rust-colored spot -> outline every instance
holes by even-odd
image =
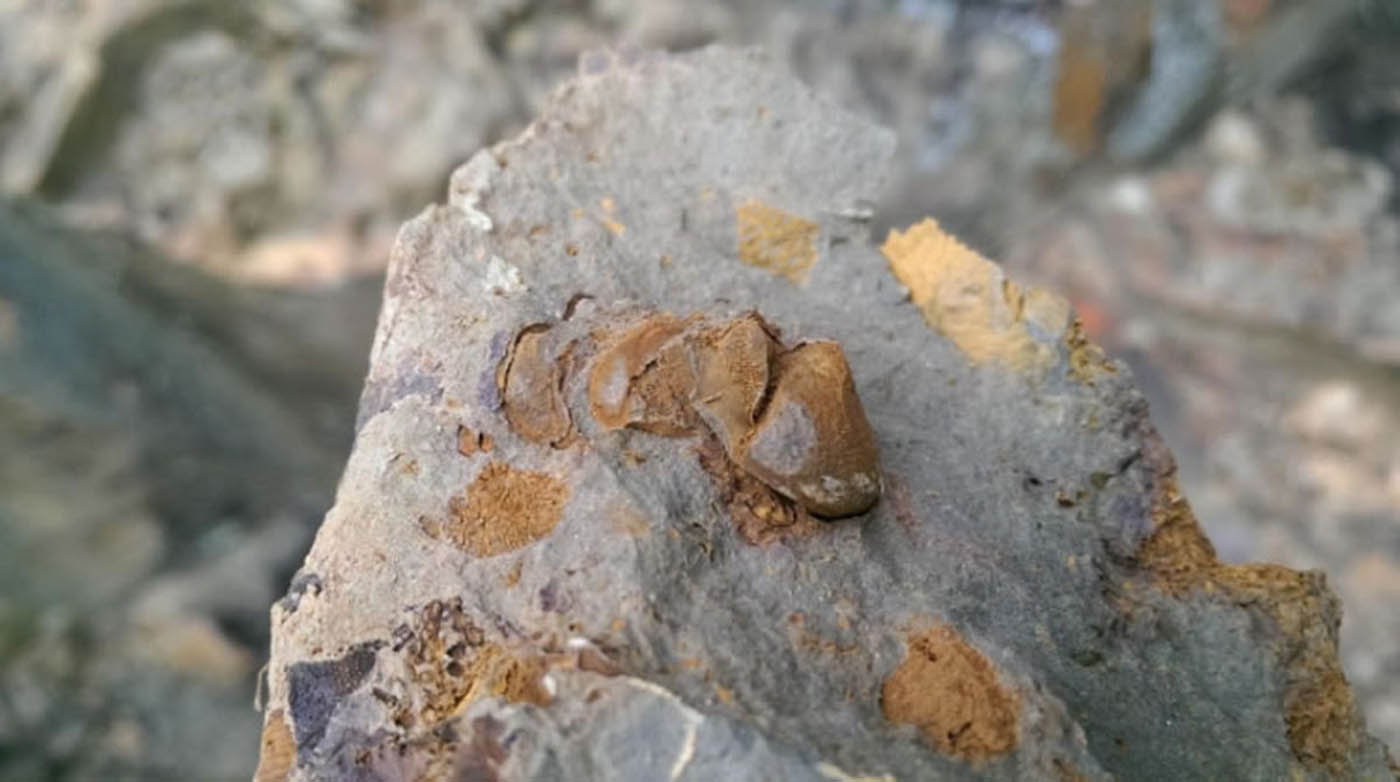
[[[603,226],[616,237],[621,237],[626,231],[626,226],[613,217],[616,211],[616,202],[610,197],[605,196],[599,200],[599,205],[602,209],[604,213],[600,220]]]
[[[913,302],[919,306],[926,322],[953,342],[974,364],[997,362],[1019,372],[1048,368],[1057,358],[1055,342],[1068,330],[1071,312],[1067,300],[1037,287],[1025,290],[1004,275],[1002,269],[944,232],[933,219],[925,219],[902,233],[892,229],[882,248],[894,274],[910,291]]]
[[[994,668],[982,653],[971,646],[951,627],[939,625],[907,639],[908,650],[905,659],[885,681],[882,690],[882,709],[887,720],[915,725],[930,744],[943,753],[967,761],[982,761],[1007,754],[1015,748],[1019,739],[1019,700],[1015,693],[1002,685]]]
[[[741,539],[752,545],[761,545],[780,540],[812,535],[820,530],[820,523],[803,510],[752,475],[737,466],[727,456],[719,443],[712,438],[705,438],[697,448],[700,464],[709,476]]]
[[[782,276],[794,283],[803,284],[818,255],[817,240],[819,232],[819,224],[754,200],[749,200],[736,207],[736,225],[738,237],[738,256],[744,263],[761,268]]]
[[[1152,517],[1154,525],[1153,533],[1143,542],[1137,553],[1139,563],[1156,578],[1159,586],[1176,595],[1182,595],[1195,586],[1205,583],[1219,565],[1213,546],[1200,528],[1189,504],[1179,488],[1173,469],[1171,473],[1162,476],[1153,497]]]
[[[277,709],[267,715],[262,733],[259,760],[253,782],[286,782],[295,764],[296,758],[295,742],[291,731],[285,719],[283,710]]]
[[[533,442],[561,447],[572,433],[572,422],[562,394],[563,373],[558,363],[548,350],[548,326],[534,325],[524,329],[518,334],[511,350],[498,371],[498,379],[507,420],[514,431],[522,437]]]
[[[468,702],[480,697],[501,697],[512,702],[533,704],[539,706],[548,705],[552,699],[540,680],[548,669],[547,659],[539,655],[512,655],[499,646],[492,645],[485,648],[474,667],[478,686],[466,696]]]
[[[523,565],[523,561],[517,560],[506,574],[503,580],[505,587],[515,587],[520,581],[522,575]]]
[[[464,425],[459,425],[456,434],[456,445],[458,453],[463,456],[472,456],[480,450],[480,441],[481,435],[473,431]]]
[[[1154,530],[1138,549],[1137,560],[1163,590],[1178,597],[1194,592],[1216,595],[1243,608],[1261,613],[1274,623],[1281,638],[1274,648],[1277,661],[1285,673],[1284,713],[1288,741],[1295,757],[1307,767],[1325,769],[1336,777],[1345,776],[1362,739],[1361,715],[1341,667],[1338,651],[1339,605],[1320,571],[1299,572],[1274,564],[1221,564],[1177,483],[1175,462],[1155,433],[1150,433],[1145,453],[1156,479],[1152,512]]]
[[[489,557],[519,548],[548,536],[560,519],[569,493],[567,487],[558,479],[545,473],[522,471],[500,462],[492,462],[484,467],[462,497],[454,497],[449,506],[449,517],[441,529],[441,535],[451,542],[478,557]]]
[[[604,215],[601,219],[602,226],[616,237],[621,237],[626,231],[626,226],[615,219]]]
[[[1283,700],[1289,743],[1296,757],[1307,766],[1326,768],[1341,776],[1359,747],[1361,730],[1356,701],[1342,670],[1337,650],[1340,609],[1336,597],[1328,590],[1322,571],[1300,572],[1272,564],[1221,565],[1217,578],[1233,601],[1243,606],[1257,606],[1273,619],[1286,641],[1287,650],[1280,655],[1286,666],[1287,687]]]
[[[1101,376],[1116,374],[1117,368],[1108,358],[1102,349],[1087,337],[1083,324],[1079,318],[1073,318],[1069,327],[1064,334],[1064,342],[1068,350],[1069,374],[1072,378],[1085,385],[1093,385]]]

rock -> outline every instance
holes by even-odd
[[[1102,305],[1131,311],[1130,296],[1154,300],[1182,309],[1281,332],[1299,331],[1337,343],[1379,363],[1400,363],[1400,312],[1392,304],[1392,292],[1400,288],[1400,269],[1391,261],[1400,250],[1400,225],[1389,206],[1394,190],[1393,175],[1374,159],[1327,146],[1317,132],[1310,105],[1296,99],[1260,102],[1249,121],[1235,113],[1223,115],[1203,143],[1186,146],[1171,163],[1148,172],[1145,182],[1149,197],[1141,207],[1127,208],[1119,193],[1094,182],[1064,200],[1071,218],[1046,223],[1015,242],[1014,265],[1073,289],[1108,286],[1120,289]],[[1070,237],[1081,221],[1089,222],[1098,250]],[[1133,264],[1103,264],[1102,255],[1133,254]]]
[[[1400,309],[1393,304],[1400,285],[1400,224],[1394,216],[1394,169],[1360,143],[1334,148],[1320,117],[1326,104],[1289,97],[1221,113],[1202,140],[1185,145],[1157,167],[1112,181],[1083,182],[1077,193],[1055,200],[1052,217],[1005,227],[1017,246],[1006,257],[1013,274],[1067,291],[1090,333],[1107,349],[1131,362],[1138,382],[1151,402],[1155,421],[1180,461],[1183,485],[1226,561],[1261,559],[1328,571],[1347,608],[1340,638],[1344,664],[1373,731],[1393,747],[1400,743],[1395,671],[1400,664],[1400,616],[1350,573],[1375,556],[1400,568],[1400,497],[1394,477],[1400,461],[1400,375]],[[1318,90],[1348,96],[1358,75],[1317,86]]]
[[[0,14],[0,162],[0,191],[61,201],[71,216],[91,226],[131,228],[170,257],[237,277],[267,280],[300,274],[267,268],[275,259],[261,240],[272,236],[288,241],[324,238],[316,283],[381,269],[394,227],[432,194],[449,172],[520,112],[484,36],[483,18],[447,2],[358,4],[337,0],[241,3],[165,0],[78,3],[9,3]]]
[[[447,204],[430,207],[403,228],[393,253],[354,445],[335,500],[288,596],[276,603],[259,781],[434,778],[555,779],[1368,779],[1390,774],[1384,746],[1369,736],[1336,656],[1340,608],[1321,573],[1219,562],[1176,484],[1175,467],[1124,367],[1105,359],[1058,296],[1011,282],[1000,269],[925,220],[872,247],[867,220],[892,156],[892,137],[820,100],[757,54],[714,48],[681,56],[592,54],[520,138],[479,153],[453,177]],[[816,520],[723,440],[761,416],[767,343],[838,345],[879,455],[881,493],[874,508],[844,519]],[[678,335],[691,314],[706,324],[756,317],[769,328],[728,330],[712,343],[722,359],[750,369],[709,373]]]
[[[315,520],[326,508],[354,425],[355,385],[361,377],[379,291],[350,286],[317,294],[243,289],[168,262],[121,236],[88,237],[30,201],[0,203],[0,443],[0,677],[0,746],[0,781],[247,777],[259,729],[249,706],[267,641],[266,608],[305,552]]]

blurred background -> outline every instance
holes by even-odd
[[[1179,461],[1188,495],[1223,557],[1325,569],[1345,608],[1342,655],[1373,732],[1400,747],[1400,194],[1400,0],[765,0],[704,3],[680,0],[0,0],[0,780],[248,780],[255,766],[260,720],[253,707],[268,638],[267,607],[283,593],[330,501],[349,442],[387,255],[398,224],[444,194],[448,173],[475,150],[519,132],[588,48],[619,45],[684,50],[715,42],[762,46],[817,90],[898,133],[899,154],[876,218],[876,239],[928,213],[1023,280],[1045,283],[1070,297],[1093,337],[1130,366]]]

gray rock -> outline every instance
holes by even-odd
[[[1174,467],[1125,371],[1085,342],[1063,299],[1020,286],[926,221],[871,247],[866,222],[887,170],[893,139],[816,97],[756,54],[709,48],[683,57],[593,54],[520,138],[478,154],[454,176],[448,204],[429,208],[402,229],[393,254],[355,448],[299,579],[302,589],[275,605],[260,780],[467,778],[532,779],[1375,779],[1389,774],[1384,747],[1368,736],[1335,654],[1340,609],[1320,574],[1219,562],[1175,485]],[[593,361],[648,311],[726,319],[754,308],[788,342],[829,338],[841,344],[879,448],[884,495],[873,511],[838,521],[814,521],[730,463],[701,428],[663,433],[604,427],[590,402]],[[542,399],[513,394],[510,378],[523,360]]]
[[[485,43],[486,22],[509,11],[508,6],[469,14],[459,4],[436,1],[361,5],[344,0],[225,2],[206,0],[123,0],[117,2],[7,3],[0,10],[0,192],[40,196],[63,205],[70,216],[85,224],[133,231],[174,259],[265,282],[328,282],[353,272],[380,271],[394,228],[438,188],[448,172],[520,114],[497,59]]]
[[[352,434],[356,384],[363,375],[378,291],[357,286],[315,295],[246,289],[176,266],[119,236],[85,236],[36,203],[0,201],[0,482],[0,747],[0,781],[247,777],[259,728],[248,704],[267,641],[266,608],[305,553],[315,522],[332,497],[335,478]]]
[[[1006,227],[1016,245],[1004,260],[1012,272],[1067,292],[1103,347],[1132,364],[1138,386],[1152,403],[1153,420],[1180,463],[1181,483],[1225,560],[1267,559],[1298,568],[1324,568],[1347,609],[1340,639],[1344,666],[1374,734],[1395,747],[1400,738],[1400,615],[1391,607],[1400,593],[1400,399],[1400,309],[1393,303],[1400,284],[1400,225],[1390,207],[1393,177],[1372,157],[1328,146],[1312,104],[1290,97],[1219,115],[1202,141],[1184,146],[1161,168],[1095,182],[1055,202],[1055,219]]]

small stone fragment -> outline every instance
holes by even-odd
[[[479,449],[478,435],[469,428],[463,425],[459,425],[457,431],[457,452],[463,456],[473,456]]]

